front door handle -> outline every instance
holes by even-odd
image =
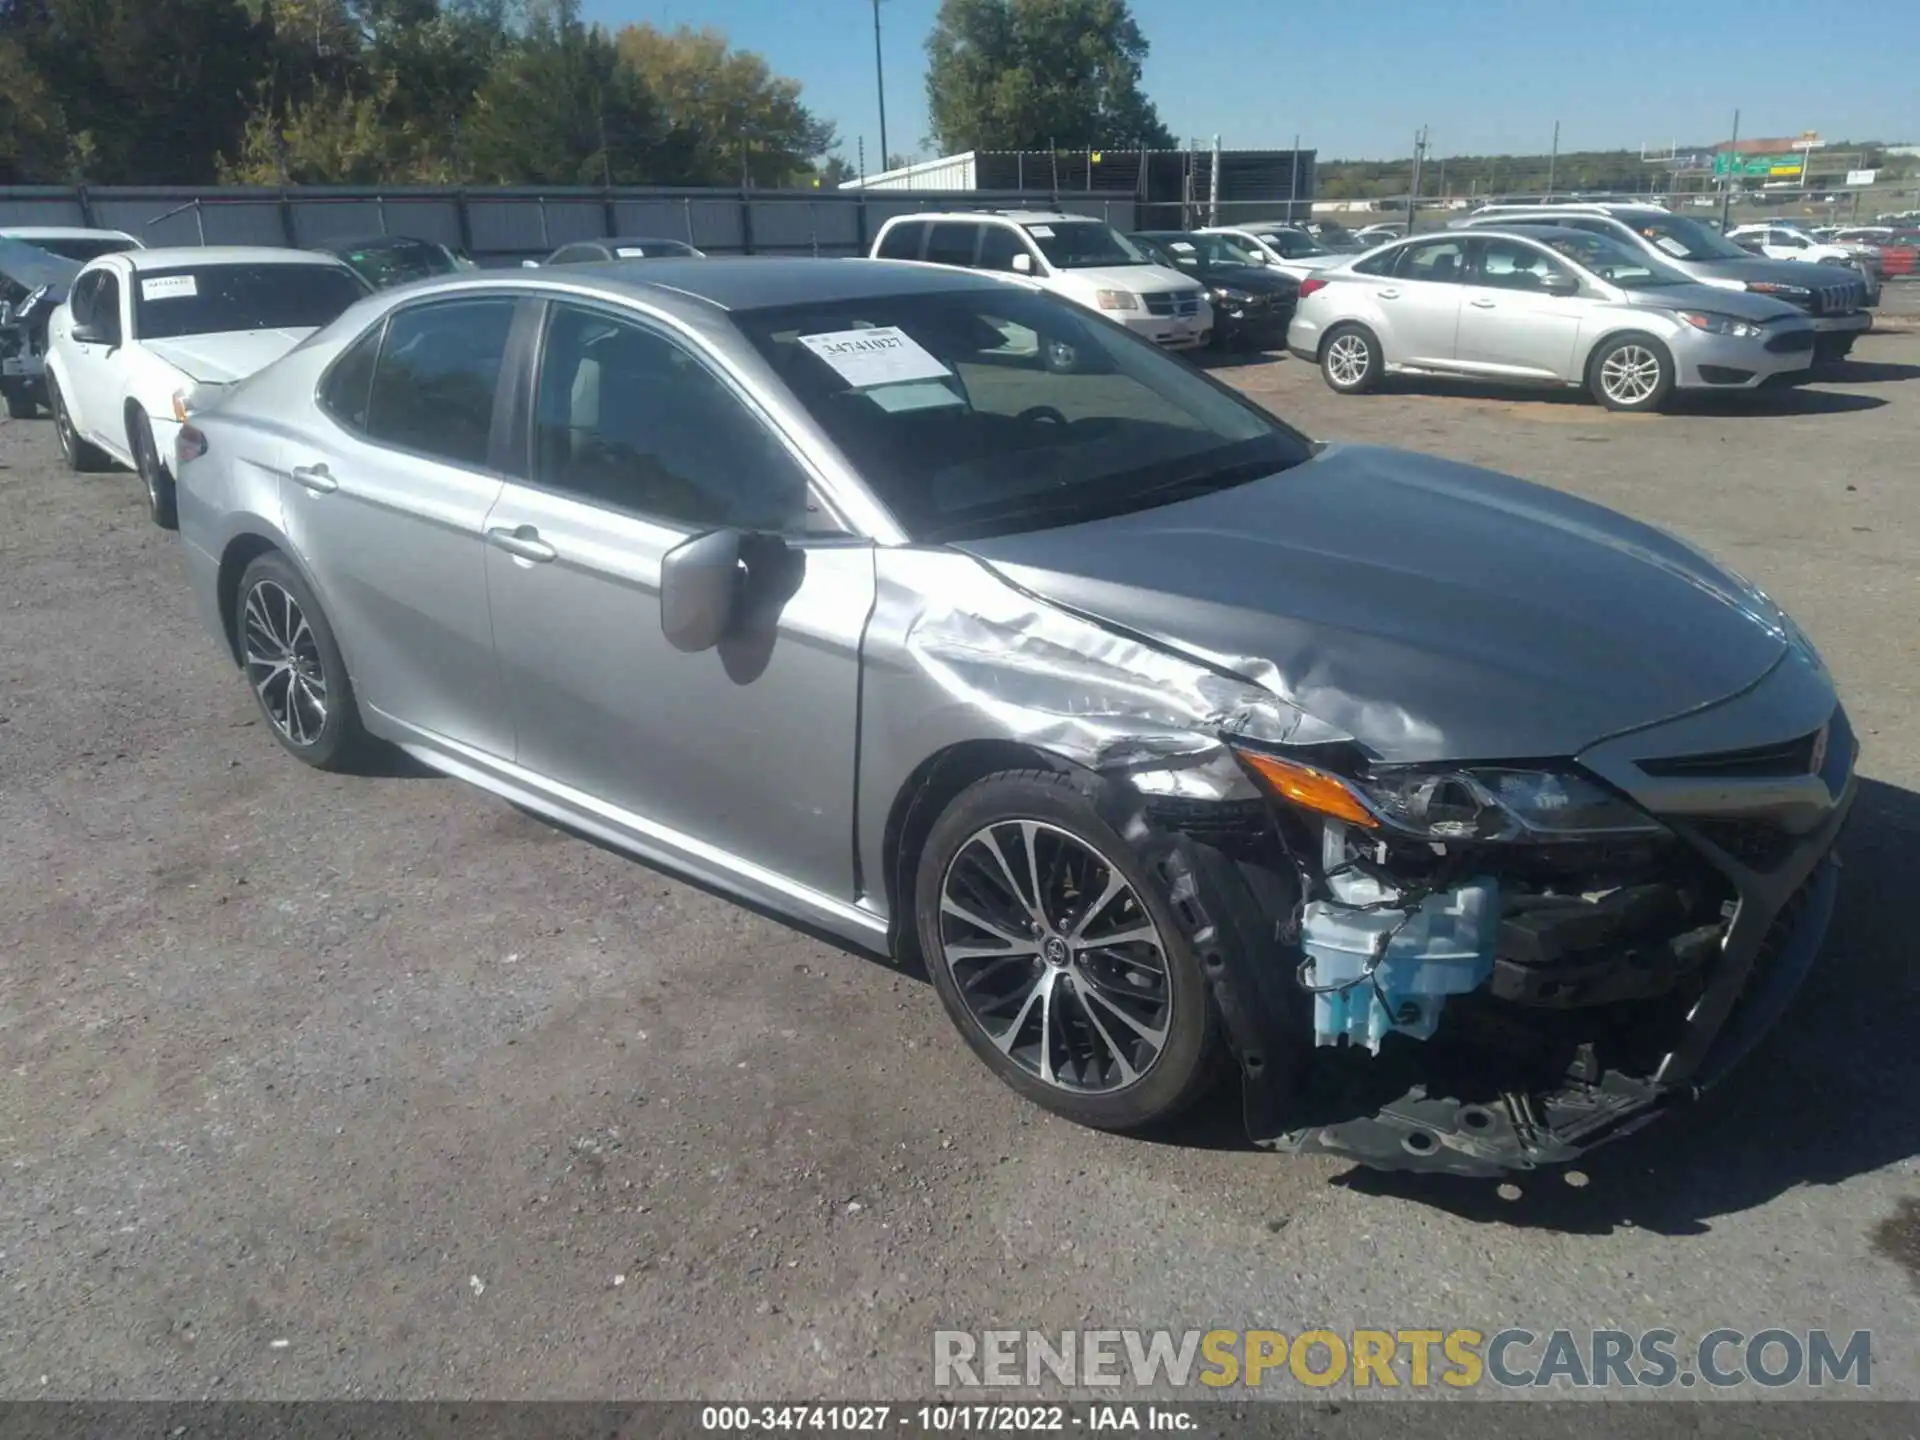
[[[1474,298],[1469,303],[1476,308],[1487,309],[1491,309],[1496,307],[1496,302],[1490,299],[1482,298]]]
[[[528,524],[513,528],[490,527],[485,534],[488,542],[518,558],[532,562],[549,562],[557,558],[557,550],[541,539],[536,528]]]
[[[331,475],[328,467],[324,462],[309,466],[294,466],[291,471],[291,478],[297,483],[312,492],[320,494],[330,493],[338,489],[338,483]]]
[[[1378,298],[1385,299],[1391,299],[1398,298],[1401,292],[1393,288],[1386,288],[1376,291]]]

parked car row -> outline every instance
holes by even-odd
[[[1382,1166],[1488,1174],[1568,1160],[1719,1078],[1787,1006],[1825,931],[1837,879],[1831,848],[1854,798],[1856,745],[1826,669],[1792,622],[1760,592],[1671,535],[1521,480],[1376,447],[1319,444],[1167,352],[1197,345],[1252,251],[1181,234],[1134,242],[1076,218],[969,214],[906,218],[877,237],[912,260],[683,259],[445,275],[364,298],[260,372],[215,394],[173,431],[180,545],[195,602],[282,749],[317,769],[352,769],[383,745],[598,840],[901,963],[923,962],[963,1041],[1013,1090],[1080,1123],[1122,1131],[1165,1122],[1237,1068],[1256,1140]],[[1418,236],[1309,276],[1296,331],[1332,296],[1473,290],[1441,274],[1448,258],[1505,303],[1576,306],[1566,348],[1589,343],[1588,313],[1655,311],[1651,287],[1811,346],[1812,324],[1791,304],[1667,279],[1610,239],[1557,229]],[[150,318],[241,287],[138,255],[97,262],[121,280],[125,339],[152,347]],[[1423,302],[1407,318],[1437,338],[1468,323]],[[1634,374],[1647,360],[1613,344],[1607,363]]]

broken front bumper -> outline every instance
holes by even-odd
[[[1563,1073],[1544,1083],[1488,1079],[1506,1068],[1478,1063],[1484,1016],[1463,1005],[1433,1041],[1402,1043],[1375,1057],[1342,1048],[1299,1059],[1303,1023],[1292,950],[1276,932],[1278,904],[1257,894],[1257,867],[1227,859],[1206,838],[1176,837],[1167,866],[1179,915],[1208,975],[1242,1067],[1248,1129],[1256,1143],[1281,1152],[1334,1154],[1377,1168],[1487,1176],[1569,1161],[1600,1143],[1633,1132],[1675,1103],[1694,1098],[1728,1074],[1786,1012],[1821,948],[1839,889],[1835,843],[1855,800],[1857,747],[1843,710],[1835,707],[1821,725],[1811,759],[1799,774],[1724,779],[1703,770],[1644,781],[1643,797],[1661,796],[1705,814],[1656,810],[1688,849],[1722,879],[1732,896],[1723,940],[1692,986],[1676,993],[1649,1063],[1618,1064],[1619,1047],[1578,1045]],[[1755,689],[1753,711],[1784,710],[1796,725],[1825,687],[1784,671]],[[1708,759],[1686,745],[1693,721],[1660,736],[1626,740],[1591,763],[1616,775],[1678,739],[1682,747],[1664,752]],[[1536,1017],[1558,1018],[1567,1030],[1608,1025],[1600,1008],[1532,1011],[1510,1007],[1495,1018],[1512,1032]]]

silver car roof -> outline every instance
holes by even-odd
[[[643,260],[624,260],[564,267],[565,273],[515,270],[470,272],[429,282],[436,292],[557,286],[619,300],[638,300],[668,309],[684,308],[688,298],[728,312],[788,305],[927,293],[1003,290],[1008,282],[950,267],[921,265],[912,262],[847,258],[775,257],[721,257],[702,259],[669,257]]]

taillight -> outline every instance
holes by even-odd
[[[1327,287],[1330,282],[1323,278],[1310,278],[1302,279],[1299,288],[1299,297],[1303,299]]]
[[[178,434],[175,447],[176,475],[180,467],[205,455],[209,447],[206,434],[191,424],[184,424]]]

